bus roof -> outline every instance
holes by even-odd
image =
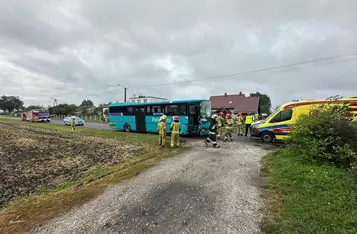
[[[139,106],[154,105],[171,104],[189,103],[195,103],[203,101],[208,101],[210,100],[198,99],[196,100],[177,100],[169,101],[155,102],[137,103],[132,102],[120,103],[113,103],[109,105],[109,107],[116,106]]]
[[[295,107],[301,106],[314,105],[318,105],[330,103],[335,102],[342,103],[347,101],[348,102],[353,102],[350,104],[356,105],[357,103],[357,98],[340,98],[342,99],[332,100],[321,99],[305,100],[295,101],[287,103],[283,105],[281,105],[279,109],[291,109]]]

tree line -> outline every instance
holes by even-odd
[[[103,108],[107,107],[107,104],[101,104],[97,106],[90,100],[83,100],[81,104],[77,106],[76,104],[59,104],[55,106],[50,106],[47,108],[43,106],[39,105],[30,105],[25,108],[24,103],[19,97],[13,96],[9,96],[3,95],[0,99],[0,109],[5,113],[9,114],[13,112],[17,112],[28,111],[34,109],[44,109],[48,110],[51,115],[103,115]]]

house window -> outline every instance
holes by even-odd
[[[144,103],[147,103],[147,99],[144,99]]]
[[[132,102],[135,102],[135,100],[132,100]]]
[[[141,101],[142,100],[137,100],[137,103],[140,103]]]

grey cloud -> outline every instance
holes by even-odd
[[[109,1],[83,0],[58,2],[39,0],[29,2],[8,0],[0,3],[0,60],[13,64],[37,75],[42,82],[36,92],[36,87],[16,89],[11,82],[7,82],[5,91],[29,96],[28,104],[37,99],[46,100],[44,104],[50,104],[49,95],[57,95],[64,101],[75,102],[86,97],[91,98],[97,103],[122,100],[122,90],[115,84],[122,83],[128,86],[129,95],[136,94],[163,96],[171,99],[188,98],[209,98],[209,96],[242,91],[246,93],[258,91],[266,93],[272,97],[274,105],[283,103],[297,97],[318,98],[337,94],[352,95],[357,84],[355,60],[344,60],[235,77],[177,85],[136,89],[135,87],[211,77],[317,59],[337,55],[353,54],[357,52],[357,17],[354,11],[357,7],[357,1],[349,0],[336,2],[319,0],[287,1],[237,1],[233,0],[221,1],[210,0],[174,1],[159,0],[153,1]],[[11,69],[7,71],[7,79],[21,77],[21,73]],[[55,85],[49,86],[46,79],[60,82]],[[5,79],[0,72],[0,78],[3,84]]]

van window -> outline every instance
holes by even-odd
[[[293,110],[284,110],[282,111],[275,116],[270,122],[270,123],[274,123],[286,121],[291,120],[292,116]]]

